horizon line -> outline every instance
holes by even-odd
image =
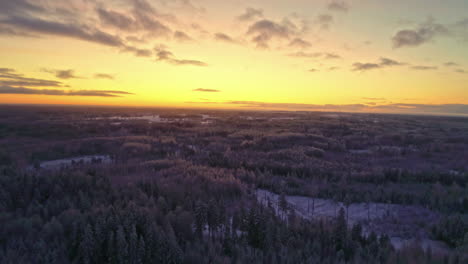
[[[150,106],[146,105],[142,106],[134,105],[110,105],[100,104],[96,105],[76,104],[33,104],[23,103],[25,104],[17,103],[0,103],[0,108],[5,106],[10,107],[25,107],[29,106],[34,107],[71,107],[84,108],[89,107],[115,109],[123,108],[128,109],[153,109],[194,110],[217,111],[229,111],[252,112],[270,112],[313,113],[329,113],[352,114],[363,114],[386,115],[422,116],[447,117],[457,117],[468,118],[468,113],[432,112],[409,112],[387,111],[368,111],[324,110],[298,110],[283,108],[285,109],[266,108],[258,108],[252,107],[248,109],[240,107],[227,108],[219,107],[214,108],[204,107],[176,106]],[[434,106],[453,105],[459,105],[468,106],[468,104],[425,104],[428,105]]]

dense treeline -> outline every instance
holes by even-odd
[[[466,157],[468,149],[468,122],[462,118],[350,114],[222,112],[140,109],[39,108],[16,107],[12,116],[12,108],[0,107],[0,263],[463,263],[468,246],[468,181]],[[419,206],[431,211],[438,217],[410,226],[421,233],[421,239],[433,239],[445,242],[441,251],[423,250],[416,245],[397,250],[392,247],[388,237],[369,233],[371,229],[382,234],[404,233],[406,227],[399,222],[385,223],[389,230],[372,229],[372,222],[347,228],[346,217],[309,221],[296,216],[286,202],[280,204],[281,212],[274,211],[275,206],[259,205],[254,194],[258,187],[284,196],[295,195],[329,199],[334,203],[380,203]],[[80,157],[88,155],[105,155],[113,162],[105,164],[73,164],[64,169],[40,169],[41,162]],[[149,122],[137,117],[159,115],[165,122]]]
[[[468,250],[468,219],[460,215],[452,215],[442,219],[439,224],[433,227],[432,233],[436,239],[446,242],[449,245],[453,247],[457,247],[464,251]]]
[[[100,171],[90,169],[86,172],[61,172],[38,175],[22,174],[13,172],[3,173],[0,178],[0,263],[419,263],[423,262],[440,263],[461,263],[461,256],[441,258],[419,249],[398,252],[394,250],[386,236],[378,237],[374,234],[365,237],[359,224],[348,230],[343,210],[336,221],[328,222],[302,220],[285,208],[283,217],[276,216],[271,206],[261,207],[249,197],[247,188],[229,176],[209,175],[197,168],[184,175],[170,177],[171,170],[166,171],[167,175],[143,179],[127,185],[112,184],[112,177],[102,176]]]

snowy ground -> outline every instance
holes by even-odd
[[[58,160],[46,161],[39,164],[40,169],[50,169],[48,170],[59,169],[71,166],[75,164],[85,164],[98,163],[107,164],[112,162],[112,160],[110,156],[106,155],[93,155],[89,156],[84,156]]]
[[[406,245],[416,244],[425,249],[429,247],[434,251],[443,253],[447,251],[448,247],[443,243],[429,239],[429,235],[427,230],[430,225],[437,222],[439,218],[437,214],[423,207],[392,204],[376,203],[357,203],[351,204],[347,207],[342,203],[326,199],[319,199],[301,196],[285,196],[286,200],[290,209],[294,211],[298,216],[308,219],[334,219],[338,214],[340,209],[344,208],[350,227],[358,222],[362,224],[364,232],[368,234],[373,231],[378,234],[387,234],[390,238],[394,247],[398,249]],[[268,200],[279,215],[280,213],[278,206],[278,197],[280,196],[266,190],[258,189],[256,193],[257,199],[261,204],[268,205]]]
[[[88,119],[91,120],[110,120],[117,121],[112,123],[114,125],[119,125],[123,123],[119,121],[129,121],[140,120],[147,121],[150,123],[164,123],[185,122],[193,120],[190,118],[183,118],[185,117],[177,118],[161,118],[160,115],[144,115],[142,116],[119,116],[103,117],[99,117]],[[201,124],[205,125],[213,123],[212,119],[216,119],[216,118],[206,114],[202,114],[204,115],[201,115],[202,119]]]

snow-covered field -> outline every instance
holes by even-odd
[[[112,162],[111,156],[107,155],[92,155],[90,156],[84,156],[65,159],[62,159],[42,162],[39,164],[39,168],[44,169],[50,169],[48,170],[59,169],[71,166],[75,164],[88,164],[95,163],[108,164]]]
[[[332,220],[338,215],[341,208],[344,209],[350,227],[355,224],[360,223],[363,227],[364,233],[368,234],[373,231],[378,234],[388,234],[394,247],[398,249],[406,245],[416,244],[425,249],[429,247],[434,251],[443,253],[450,249],[444,243],[437,241],[431,240],[427,230],[430,225],[437,222],[439,215],[432,211],[422,207],[380,203],[355,203],[351,204],[347,207],[342,203],[327,199],[320,199],[302,196],[285,196],[289,209],[292,210],[299,216],[306,219],[317,219]],[[270,203],[279,215],[281,215],[281,211],[278,206],[279,195],[273,193],[259,188],[256,192],[257,199],[261,204],[266,205]]]
[[[144,115],[140,116],[122,116],[100,117],[92,118],[89,120],[107,120],[118,121],[118,122],[111,123],[115,125],[123,123],[119,121],[130,121],[139,120],[147,121],[150,123],[164,123],[185,122],[193,120],[190,118],[186,118],[182,116],[179,118],[163,118],[159,116],[161,115]],[[201,117],[203,121],[201,121],[201,125],[211,124],[213,121],[209,119],[216,119],[216,118],[206,114],[202,114]]]
[[[168,122],[167,119],[162,118],[161,119],[159,115],[146,115],[142,116],[115,116],[103,118],[102,117],[94,118],[90,119],[93,120],[115,120],[122,121],[141,120],[145,120],[151,123],[164,123]]]

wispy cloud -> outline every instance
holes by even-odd
[[[254,19],[263,17],[263,10],[261,9],[257,9],[249,7],[249,8],[246,9],[244,13],[237,17],[238,20],[243,21],[250,21]]]
[[[39,79],[26,77],[22,74],[18,73],[13,69],[7,68],[0,68],[0,85],[16,87],[16,86],[35,87],[64,87],[65,85],[61,82],[53,80]]]
[[[97,13],[101,22],[105,25],[117,28],[121,30],[135,30],[137,29],[136,22],[133,18],[123,13],[117,12],[118,11],[109,10],[102,8],[97,8]]]
[[[198,88],[191,91],[198,92],[205,92],[214,93],[221,92],[220,90],[214,89]]]
[[[300,51],[301,52],[297,52],[288,54],[288,56],[292,57],[303,58],[313,58],[332,59],[340,59],[343,58],[339,55],[334,53],[324,52],[311,52],[313,53],[308,52],[304,52]]]
[[[218,32],[219,33],[215,33],[214,38],[215,40],[229,43],[233,44],[237,44],[238,42],[232,38],[232,37],[224,33]]]
[[[134,56],[139,57],[150,57],[153,55],[153,51],[149,49],[135,48],[137,47],[129,46],[124,46],[126,47],[122,47],[121,51],[124,52],[128,52],[133,54]]]
[[[419,25],[415,28],[411,29],[404,29],[397,32],[392,38],[393,47],[396,48],[410,47],[414,47],[419,46],[431,41],[437,37],[442,36],[447,36],[451,34],[449,26],[437,23],[436,23],[434,19],[430,18],[427,21]]]
[[[60,22],[44,20],[39,18],[14,16],[2,21],[5,24],[14,26],[33,32],[44,34],[54,35],[73,38],[96,43],[113,47],[121,47],[125,45],[120,38],[120,37],[107,33],[97,29],[90,29],[85,26],[80,26],[74,23],[60,23]]]
[[[287,24],[282,24],[275,22],[271,20],[265,19],[258,21],[251,25],[246,33],[253,36],[252,40],[258,48],[269,48],[269,41],[273,39],[288,39],[295,34],[294,30]]]
[[[435,66],[426,66],[420,65],[417,65],[409,67],[414,70],[426,71],[429,70],[436,70],[439,68]]]
[[[460,66],[458,63],[452,62],[448,62],[444,63],[444,66],[449,67],[453,67]]]
[[[388,99],[384,98],[370,97],[364,97],[361,99],[371,101],[385,101]]]
[[[101,73],[96,73],[94,76],[95,79],[103,79],[114,80],[115,78],[115,76],[113,75]]]
[[[33,34],[29,33],[16,29],[8,27],[2,26],[0,24],[0,35],[16,37],[33,37],[37,38],[37,36]]]
[[[132,95],[133,93],[124,91],[110,90],[96,90],[74,89],[62,89],[68,86],[59,81],[31,78],[25,76],[10,68],[0,68],[0,94],[12,94],[35,95],[71,96],[83,96],[106,97],[119,97],[127,95]],[[102,77],[107,75],[99,74]]]
[[[182,65],[180,66],[186,65],[204,67],[208,66],[208,64],[204,62],[196,60],[178,59],[175,57],[173,53],[169,51],[164,47],[157,47],[156,49],[155,47],[156,56],[156,60],[159,61],[164,61],[174,65]]]
[[[42,71],[53,74],[56,78],[67,80],[68,79],[79,79],[83,78],[76,75],[75,76],[75,71],[71,69],[64,70],[46,69],[42,69]]]
[[[0,94],[12,94],[35,95],[40,95],[63,96],[75,96],[98,97],[120,97],[124,95],[132,95],[132,93],[122,91],[102,90],[69,90],[47,89],[34,89],[22,87],[0,86]]]
[[[383,66],[398,66],[407,65],[407,63],[400,62],[387,58],[381,58],[380,61],[380,65]]]
[[[189,35],[184,32],[180,31],[176,31],[175,33],[174,31],[174,39],[180,42],[186,42],[193,41],[193,40]]]
[[[349,4],[344,1],[335,0],[331,2],[327,5],[328,10],[338,12],[348,12],[350,8]]]
[[[295,38],[289,43],[289,47],[294,47],[304,49],[311,47],[312,45],[311,43],[301,38]]]
[[[18,15],[19,14],[24,14],[25,12],[36,11],[34,12],[39,12],[44,10],[41,6],[36,3],[31,3],[30,1],[26,0],[16,0],[14,1],[0,1],[0,10],[5,13]]]
[[[113,27],[119,28],[120,24],[123,24],[123,29],[129,31],[143,31],[154,37],[168,36],[173,31],[160,20],[176,22],[177,18],[171,14],[163,14],[157,11],[150,2],[143,0],[131,0],[133,7],[128,15],[120,13],[120,14],[114,11],[108,11],[106,15],[99,14],[102,22],[115,26]]]
[[[264,18],[253,23],[248,28],[246,34],[250,39],[251,42],[256,45],[257,48],[264,49],[268,49],[273,44],[277,44],[277,48],[284,48],[287,44],[290,47],[308,48],[311,44],[308,40],[304,39],[305,34],[308,30],[309,24],[307,20],[296,14],[292,14],[292,15],[285,17],[280,21]]]
[[[79,40],[110,47],[122,52],[129,52],[138,57],[148,57],[152,56],[151,50],[133,45],[135,39],[151,39],[169,36],[172,30],[159,20],[177,21],[175,16],[158,12],[147,0],[126,0],[120,8],[115,10],[109,9],[107,5],[93,1],[85,1],[79,4],[72,3],[63,6],[60,2],[36,1],[16,0],[14,1],[0,1],[0,35],[6,35],[44,37],[54,36]],[[182,40],[185,36],[176,31],[173,39]]]
[[[353,64],[352,71],[359,71],[361,72],[370,70],[386,68],[387,67],[400,66],[407,65],[407,63],[400,62],[392,59],[382,57],[379,62],[373,63],[366,62],[368,63],[357,62]]]
[[[320,28],[324,30],[328,30],[332,24],[333,24],[334,20],[333,16],[329,14],[320,14],[322,15],[318,15],[315,21],[316,24],[320,26]]]

